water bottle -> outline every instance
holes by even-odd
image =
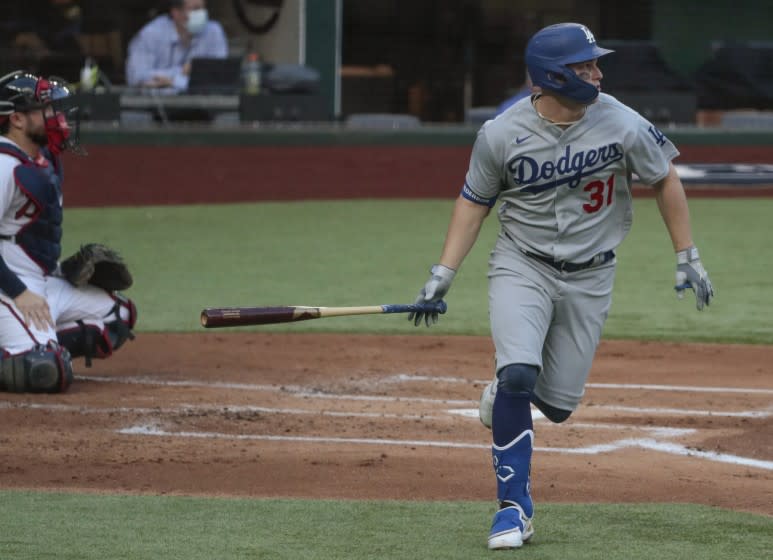
[[[261,91],[261,67],[258,55],[255,53],[250,53],[246,59],[244,71],[244,88],[246,94],[253,95],[258,95]]]
[[[97,69],[92,58],[90,57],[86,57],[85,61],[80,73],[80,90],[85,92],[90,91],[95,88],[97,75]]]

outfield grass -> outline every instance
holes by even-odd
[[[478,502],[410,502],[213,499],[148,496],[106,496],[13,492],[0,492],[0,516],[4,521],[0,539],[0,557],[17,560],[53,558],[60,560],[119,560],[154,559],[175,560],[250,559],[293,560],[311,558],[316,560],[365,559],[490,559],[493,554],[484,548],[494,504]],[[518,554],[533,560],[564,559],[614,559],[637,560],[764,558],[773,550],[773,518],[700,506],[678,505],[545,505],[537,506],[535,538]]]
[[[197,318],[202,307],[240,305],[281,305],[344,306],[411,302],[426,279],[429,266],[438,259],[453,201],[362,201],[310,202],[85,210],[72,208],[65,216],[65,251],[70,251],[83,241],[101,241],[120,247],[134,270],[136,283],[129,293],[140,305],[139,331],[201,331]],[[773,213],[773,199],[697,199],[690,202],[696,241],[718,295],[708,312],[696,313],[692,294],[678,302],[673,291],[675,264],[672,248],[653,200],[635,200],[634,229],[621,247],[613,307],[604,333],[604,337],[734,342],[773,343],[773,324],[768,311],[773,305],[773,282],[769,268],[769,218]],[[450,312],[432,329],[414,329],[403,316],[364,316],[335,318],[276,326],[251,327],[262,331],[466,334],[489,335],[485,266],[499,226],[494,215],[486,221],[479,240],[461,270],[447,299]]]

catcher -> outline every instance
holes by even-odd
[[[77,119],[72,129],[68,118],[78,114],[68,105],[72,91],[63,81],[52,78],[47,79],[22,71],[15,71],[0,78],[0,391],[56,393],[66,391],[73,379],[72,357],[84,357],[88,366],[93,358],[107,358],[127,340],[133,338],[132,330],[136,320],[136,309],[132,301],[117,292],[132,285],[132,278],[121,256],[99,243],[85,245],[74,255],[60,262],[62,229],[62,163],[59,156],[66,148],[79,153]]]

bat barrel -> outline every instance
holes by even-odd
[[[203,327],[208,328],[230,327],[291,322],[320,318],[319,309],[315,308],[291,306],[284,306],[280,307],[241,307],[219,308],[207,308],[202,311],[200,320]]]

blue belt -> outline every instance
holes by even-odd
[[[571,273],[597,266],[607,263],[615,257],[614,251],[610,250],[599,254],[587,261],[579,263],[575,263],[566,261],[557,261],[547,256],[522,250],[525,255],[545,263],[559,271]]]

